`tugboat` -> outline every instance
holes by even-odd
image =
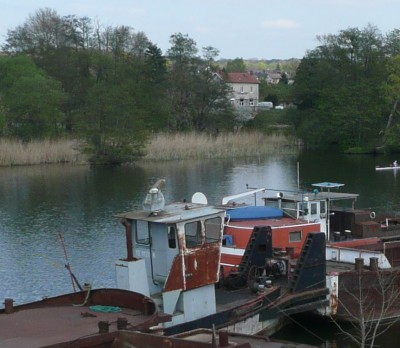
[[[297,260],[292,259],[286,255],[274,255],[272,247],[272,229],[268,226],[260,225],[253,228],[240,265],[240,271],[231,276],[221,277],[221,252],[226,208],[208,205],[206,197],[201,193],[195,193],[190,201],[186,201],[166,204],[161,189],[165,180],[160,180],[148,191],[142,210],[122,213],[117,215],[125,228],[127,255],[116,262],[116,273],[117,287],[139,293],[149,297],[156,303],[157,311],[163,314],[170,319],[159,325],[159,330],[168,335],[201,328],[211,329],[213,324],[217,329],[225,329],[230,332],[253,334],[264,332],[271,334],[281,327],[288,315],[318,308],[328,304],[327,296],[328,292],[325,283],[326,268],[325,255],[325,234],[317,231],[308,234]],[[282,266],[279,272],[275,272],[271,266],[279,262]]]

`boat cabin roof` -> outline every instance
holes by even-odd
[[[284,202],[292,202],[317,201],[326,200],[330,201],[347,200],[357,200],[359,194],[348,193],[325,191],[320,192],[312,192],[286,193],[281,196],[283,197],[265,197],[264,199],[268,201],[276,201],[281,200]]]
[[[178,202],[166,205],[165,205],[163,209],[159,211],[152,211],[140,210],[122,213],[117,215],[117,217],[151,222],[164,223],[175,223],[183,221],[197,219],[208,216],[225,213],[225,209],[215,207],[203,204],[184,202]]]
[[[302,191],[292,192],[278,192],[277,196],[267,197],[262,198],[266,201],[277,201],[281,200],[283,202],[295,202],[295,203],[307,201],[320,201],[324,200],[328,201],[347,200],[351,200],[356,201],[359,195],[360,194],[346,193],[337,191],[341,187],[345,184],[330,182],[322,182],[320,183],[312,184],[312,187],[318,187],[311,192]],[[332,193],[331,189],[337,190]]]

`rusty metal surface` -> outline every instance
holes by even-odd
[[[122,317],[126,318],[129,323],[128,328],[144,329],[157,324],[158,320],[154,305],[145,297],[125,290],[111,289],[93,290],[85,306],[76,306],[84,302],[84,293],[74,293],[14,307],[11,314],[6,314],[4,310],[0,312],[0,344],[1,348],[41,347],[54,346],[63,347],[65,342],[78,341],[90,335],[93,343],[95,338],[101,341],[104,335],[99,335],[99,322],[109,322],[107,326],[110,333],[116,331],[118,319]],[[90,309],[91,305],[116,306],[121,308],[121,312],[98,312]],[[79,348],[86,345],[74,345]],[[148,314],[144,314],[144,310],[148,311]],[[96,347],[94,344],[87,347]],[[153,305],[153,309],[149,308]]]
[[[164,291],[170,291],[180,289],[187,290],[196,288],[200,286],[211,284],[218,282],[219,261],[220,253],[220,243],[211,243],[195,248],[186,249],[183,254],[177,255],[174,260],[165,286]]]
[[[135,310],[144,311],[145,307],[150,310],[149,314],[153,314],[155,311],[155,304],[151,299],[141,294],[126,290],[110,288],[105,288],[101,289],[95,289],[90,291],[90,295],[87,301],[87,305],[93,305],[100,304],[108,306],[118,306]],[[50,307],[71,306],[84,303],[86,296],[86,291],[81,291],[44,299],[42,300],[20,305],[15,307],[16,312],[17,311],[36,308]],[[0,309],[0,314],[4,313],[4,309]]]
[[[337,300],[337,317],[347,320],[353,321],[363,315],[367,321],[379,319],[392,318],[400,313],[400,296],[399,292],[400,284],[400,269],[393,269],[391,270],[381,270],[377,272],[368,270],[354,271],[344,272],[339,275],[339,282]],[[362,311],[360,314],[360,307]]]

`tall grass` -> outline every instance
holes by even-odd
[[[231,158],[261,156],[274,153],[293,152],[298,150],[298,141],[294,138],[278,134],[272,135],[266,135],[261,132],[249,132],[223,133],[216,136],[200,133],[194,133],[164,134],[155,134],[146,148],[147,153],[143,160],[169,160],[196,159]]]
[[[146,147],[146,154],[143,160],[148,161],[195,159],[234,158],[259,156],[276,153],[293,153],[299,148],[296,139],[282,135],[266,135],[260,132],[254,132],[222,133],[217,136],[194,132],[188,133],[171,134],[167,133],[155,134],[149,141]],[[0,139],[0,166],[27,165],[54,163],[67,163],[78,164],[87,163],[87,157],[79,152],[78,142],[74,140],[62,139],[53,141],[49,140],[40,140],[24,143],[16,140]]]
[[[81,155],[77,147],[77,141],[65,139],[53,140],[38,140],[27,143],[10,139],[0,139],[0,166],[25,165],[30,165],[50,163],[85,163],[86,159],[84,155]]]

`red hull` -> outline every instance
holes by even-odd
[[[285,217],[280,219],[256,220],[230,222],[224,227],[224,235],[232,236],[228,239],[233,243],[222,249],[221,261],[225,275],[229,273],[231,269],[239,265],[244,251],[248,243],[254,227],[257,226],[271,226],[272,230],[272,244],[274,249],[287,252],[293,258],[298,258],[305,240],[310,232],[320,232],[321,228],[319,223],[310,223],[304,220],[294,219]]]

